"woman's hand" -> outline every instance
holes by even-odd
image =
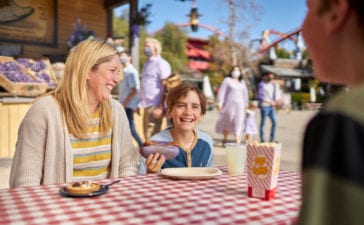
[[[147,157],[146,161],[147,173],[154,173],[158,172],[161,168],[165,161],[165,157],[164,156],[159,154],[160,153],[154,153],[156,154],[151,154]]]

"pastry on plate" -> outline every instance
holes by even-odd
[[[65,189],[66,189],[67,193],[71,194],[80,195],[86,195],[96,191],[99,191],[101,187],[99,184],[91,182],[92,181],[81,181],[79,182],[74,182],[67,185]]]

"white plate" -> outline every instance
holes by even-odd
[[[208,167],[192,167],[190,168],[169,168],[163,169],[160,171],[160,175],[170,178],[175,179],[189,179],[194,180],[209,179],[214,178],[221,175],[222,171],[216,168]]]

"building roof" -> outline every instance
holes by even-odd
[[[210,58],[210,53],[207,51],[200,48],[196,47],[192,44],[191,43],[187,43],[187,55],[188,57],[199,58],[206,60],[209,60]]]
[[[270,72],[276,75],[277,76],[284,78],[313,78],[313,73],[311,70],[305,69],[289,68],[277,67],[270,65],[261,65],[263,72],[268,71],[266,72]]]
[[[189,67],[195,70],[202,71],[207,69],[209,64],[208,62],[200,61],[190,60],[188,63]]]

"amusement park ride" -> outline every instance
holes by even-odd
[[[302,60],[302,53],[305,48],[302,37],[301,32],[301,28],[297,28],[287,33],[283,33],[272,29],[265,30],[262,34],[262,37],[259,39],[255,39],[250,42],[249,47],[254,58],[261,58],[268,54],[271,60],[277,60],[277,55],[275,49],[279,44],[289,40],[293,43],[295,47],[294,52],[295,54],[293,58],[297,60]],[[276,35],[280,37],[273,41],[269,40],[271,35]]]
[[[274,29],[268,29],[263,32],[261,38],[252,40],[248,47],[250,55],[249,57],[252,65],[255,65],[253,71],[257,73],[267,70],[283,78],[312,78],[312,71],[307,68],[307,60],[302,60],[302,53],[305,47],[301,33],[301,26],[287,33],[283,33]],[[189,65],[191,68],[202,72],[207,68],[210,55],[202,46],[208,44],[208,40],[189,38],[187,45],[187,52],[189,59]],[[196,0],[178,0],[181,1],[192,1],[192,6],[189,14],[187,14],[189,21],[182,23],[176,25],[180,27],[190,27],[193,32],[197,32],[199,28],[202,28],[208,30],[222,38],[227,37],[224,33],[213,27],[199,22],[199,18],[201,15],[196,6]],[[276,48],[278,45],[285,44],[288,40],[294,45],[293,49],[293,53],[290,59],[281,59],[277,57]],[[162,30],[162,29],[150,33],[153,36]],[[272,35],[278,36],[278,38],[271,40]]]
[[[256,39],[251,41],[250,46],[252,58],[258,62],[258,64],[261,64],[261,70],[267,70],[279,76],[289,77],[304,78],[308,78],[312,77],[312,72],[310,68],[306,68],[309,66],[307,60],[303,60],[302,53],[305,49],[305,47],[301,33],[302,29],[301,28],[297,28],[287,33],[282,33],[273,29],[269,30],[265,30],[262,35],[261,39]],[[277,46],[287,40],[291,41],[294,45],[294,55],[289,59],[281,59],[277,57],[275,50]],[[279,38],[272,41],[270,39],[270,35],[277,35]],[[266,63],[269,65],[264,65],[264,61],[268,58],[269,63]],[[253,47],[256,42],[259,44],[257,48]]]

